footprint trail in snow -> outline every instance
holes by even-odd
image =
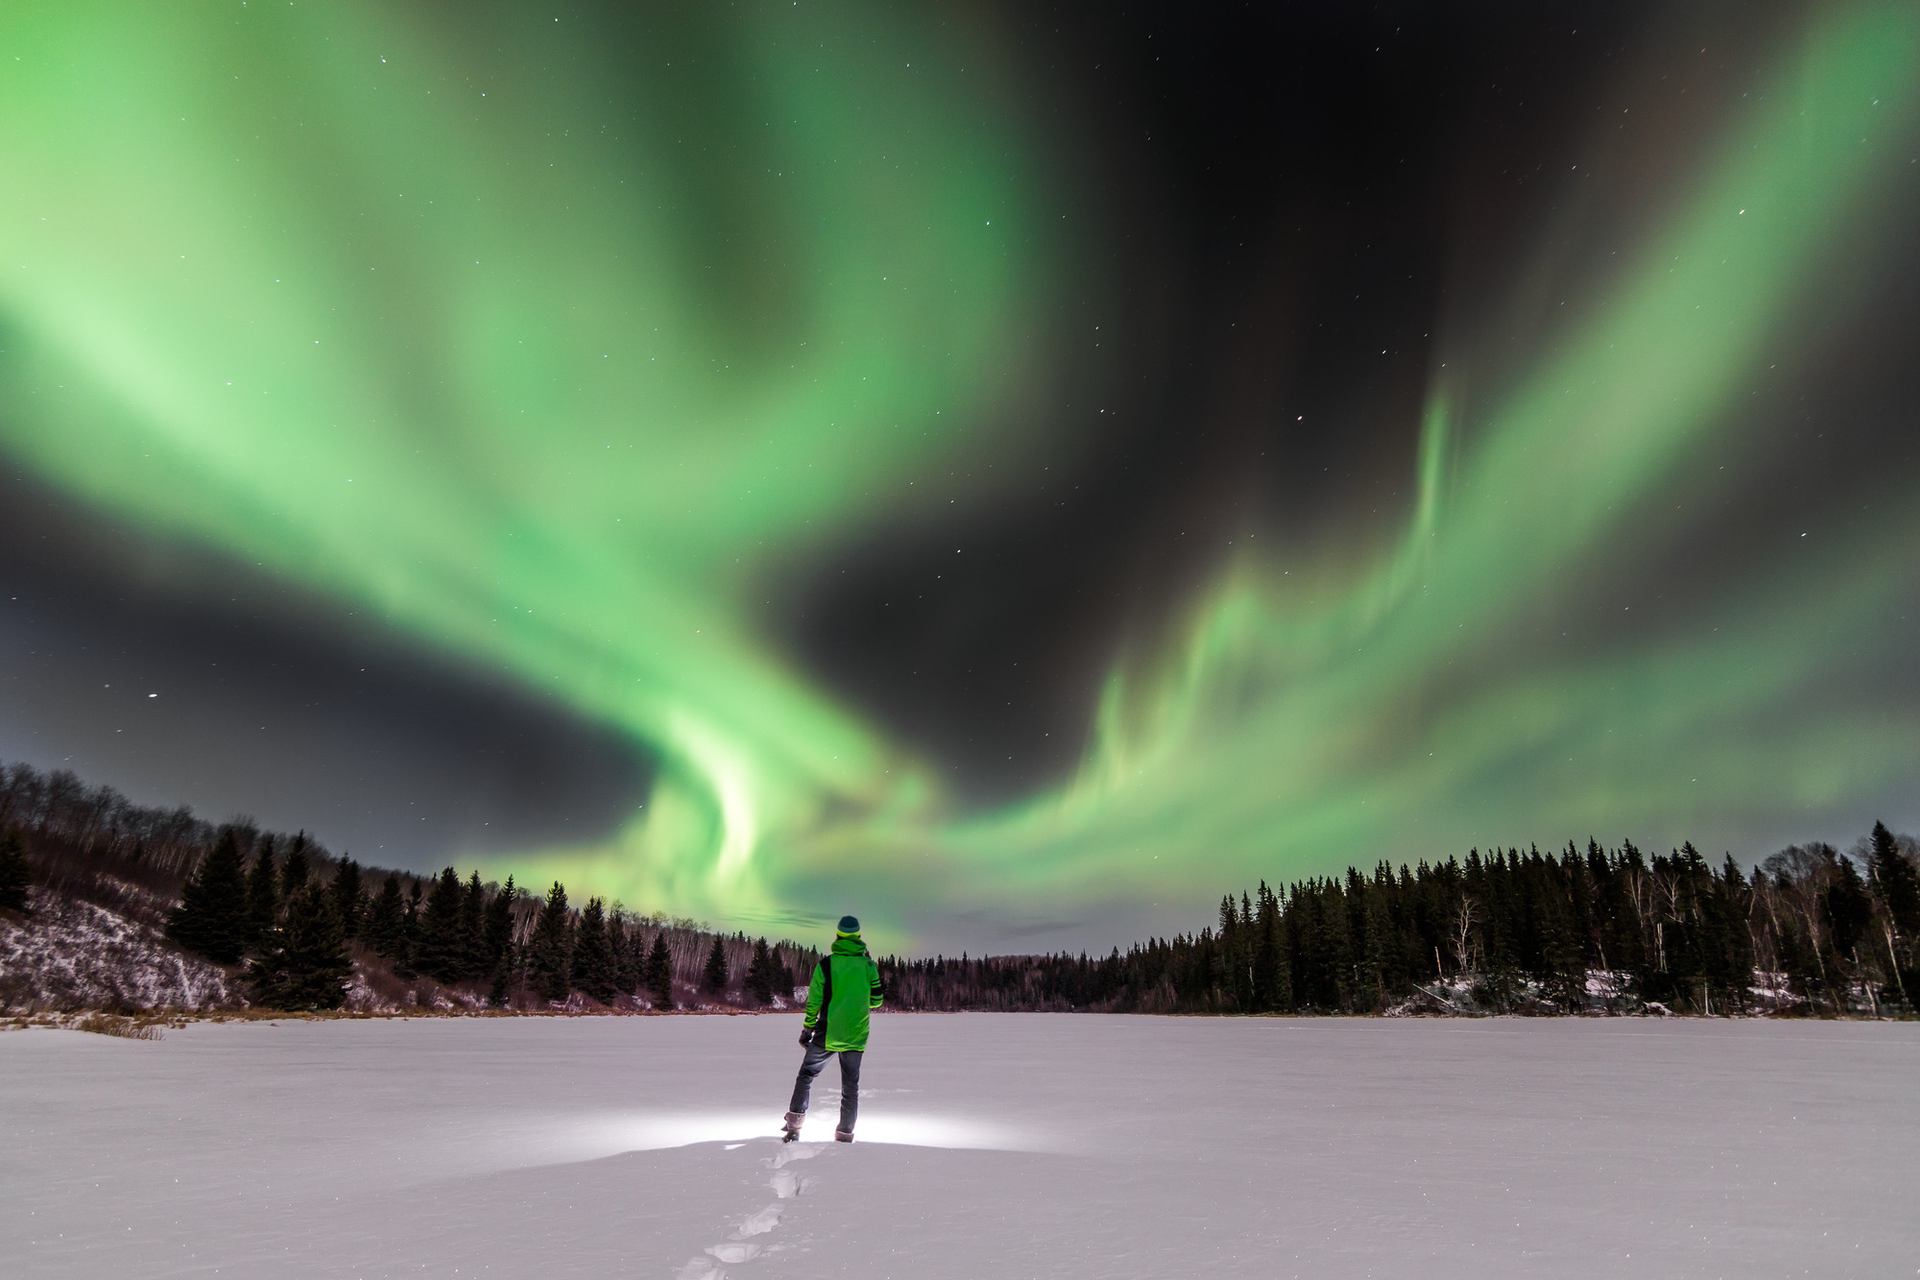
[[[726,1280],[727,1274],[720,1266],[750,1262],[766,1253],[769,1247],[755,1241],[778,1228],[787,1201],[799,1195],[808,1183],[795,1170],[785,1167],[793,1162],[812,1158],[818,1154],[819,1147],[783,1146],[782,1150],[761,1163],[773,1172],[767,1184],[775,1196],[774,1202],[743,1219],[726,1241],[707,1247],[703,1255],[691,1259],[675,1273],[675,1280]]]

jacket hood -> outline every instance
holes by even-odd
[[[868,954],[866,946],[862,938],[858,935],[842,935],[837,936],[831,947],[831,954],[842,955],[864,955]]]

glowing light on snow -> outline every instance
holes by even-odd
[[[602,1158],[628,1152],[659,1150],[713,1143],[738,1144],[755,1139],[775,1139],[779,1113],[760,1109],[645,1113],[627,1112],[543,1117],[538,1127],[539,1138],[529,1145],[530,1132],[516,1135],[513,1146],[523,1156],[537,1156],[531,1163],[555,1163]],[[1007,1126],[962,1116],[873,1111],[861,1117],[858,1128],[858,1142],[956,1150],[1033,1151],[1047,1149],[1045,1142]],[[838,1101],[829,1093],[817,1105],[802,1133],[801,1144],[832,1144]]]
[[[871,1115],[863,1115],[858,1124],[859,1142],[947,1149],[973,1149],[1010,1151],[1043,1149],[1043,1144],[1006,1126],[966,1118],[885,1111]],[[820,1139],[831,1140],[833,1112],[825,1112],[821,1118],[811,1120],[800,1141],[813,1139],[812,1127],[818,1126]]]

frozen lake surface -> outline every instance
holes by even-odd
[[[857,1144],[831,1144],[838,1071],[822,1076],[804,1141],[784,1148],[773,1138],[800,1055],[793,1016],[444,1020],[195,1025],[154,1043],[42,1030],[0,1033],[0,1236],[10,1277],[693,1277],[937,1280],[1151,1277],[1888,1277],[1920,1269],[1920,1025],[1617,1020],[1205,1020],[1056,1015],[891,1016],[876,1019]]]

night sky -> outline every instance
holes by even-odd
[[[447,863],[780,936],[856,911],[885,948],[995,951],[1105,946],[1201,925],[1224,890],[1501,845],[1598,838],[1762,857],[1789,841],[1920,827],[1920,363],[1920,11],[1909,4],[1165,6],[1006,4],[82,4],[24,2],[0,17],[0,758],[71,769],[146,801],[302,829],[366,862],[432,871]]]

